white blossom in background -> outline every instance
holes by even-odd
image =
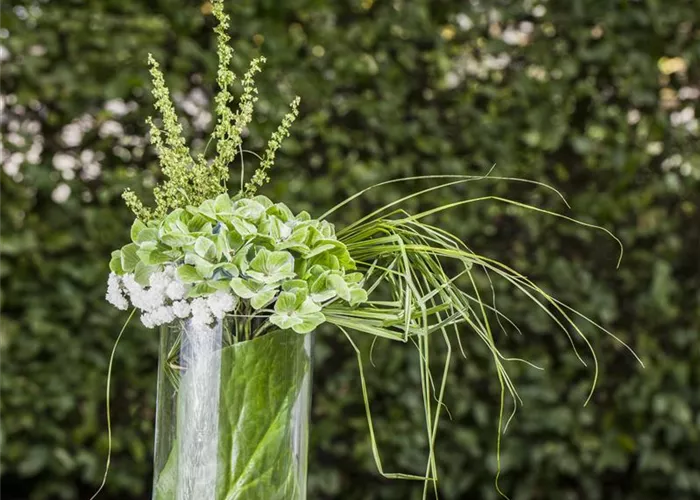
[[[38,164],[41,159],[41,154],[43,150],[43,137],[39,136],[35,136],[31,145],[26,153],[26,159],[29,163],[34,164]]]
[[[483,63],[486,68],[490,70],[496,70],[498,71],[503,70],[511,63],[511,57],[507,53],[503,52],[495,56],[491,54],[485,54],[483,58]]]
[[[94,126],[95,118],[88,114],[86,114],[64,127],[61,132],[61,138],[64,144],[69,147],[76,147],[81,143],[86,132],[90,131]]]
[[[663,151],[663,143],[658,141],[652,141],[654,142],[649,142],[646,147],[646,152],[651,155],[656,156],[662,153]]]
[[[501,36],[504,42],[509,45],[517,45],[522,46],[527,44],[529,40],[528,34],[518,29],[511,27],[507,27],[503,32]]]
[[[455,72],[451,71],[445,75],[444,84],[448,89],[452,89],[457,87],[463,79]]]
[[[99,177],[101,170],[100,162],[104,159],[104,153],[87,149],[80,152],[80,158],[81,178],[86,181],[93,180]]]
[[[538,65],[531,65],[527,67],[526,74],[529,78],[539,81],[543,82],[548,79],[548,74],[547,70],[543,67]]]
[[[207,112],[202,112],[194,118],[192,123],[195,128],[199,130],[205,130],[212,120],[212,114]]]
[[[463,13],[459,13],[456,17],[456,21],[461,30],[466,31],[472,28],[474,24],[471,18],[467,15]]]
[[[88,181],[97,179],[100,175],[102,170],[99,163],[92,162],[84,165],[81,171],[80,177],[84,180]]]
[[[683,110],[671,113],[670,118],[672,125],[677,126],[685,125],[689,123],[693,120],[695,116],[695,112],[693,107],[687,105]]]
[[[45,46],[37,44],[33,45],[29,48],[29,54],[32,56],[36,57],[40,57],[46,54],[47,50]]]
[[[16,182],[22,182],[24,177],[22,173],[25,164],[40,164],[42,157],[44,139],[40,132],[42,127],[37,120],[30,119],[26,114],[27,107],[17,104],[17,97],[13,94],[0,94],[0,122],[5,127],[3,136],[5,140],[0,148],[0,160],[4,172]],[[40,104],[33,100],[29,105],[30,109],[36,110],[40,109]]]
[[[208,108],[209,104],[209,100],[205,92],[199,87],[194,87],[190,92],[188,97],[194,104],[200,108]]]
[[[61,183],[52,191],[51,197],[54,202],[59,204],[63,203],[69,199],[71,193],[71,189],[66,183]]]
[[[9,176],[13,177],[19,174],[22,164],[24,160],[24,154],[17,152],[7,155],[3,150],[3,171]]]
[[[667,171],[671,170],[671,169],[680,167],[683,162],[683,157],[679,154],[673,154],[662,161],[661,166],[662,170]]]
[[[123,127],[119,122],[112,120],[106,120],[101,126],[99,132],[100,137],[104,138],[109,137],[121,137],[124,133]]]
[[[545,6],[540,4],[541,5],[536,5],[532,10],[532,14],[536,17],[542,17],[546,14],[547,10]]]
[[[64,144],[68,147],[75,147],[79,145],[82,140],[83,134],[79,125],[77,124],[69,124],[64,127],[61,134],[61,138]]]
[[[53,156],[52,162],[54,167],[59,171],[70,170],[76,167],[77,163],[75,158],[69,154],[63,153],[58,153]]]
[[[524,33],[528,34],[528,35],[533,33],[534,29],[534,25],[532,22],[528,21],[522,21],[519,25],[519,29]]]
[[[692,87],[686,87],[681,88],[678,93],[678,97],[682,100],[696,100],[700,98],[700,89]]]
[[[196,87],[186,94],[175,94],[174,99],[179,106],[192,118],[191,122],[194,128],[198,130],[206,130],[212,119],[212,114],[208,111],[210,103],[204,91],[200,88]]]
[[[113,99],[106,101],[104,108],[109,112],[114,115],[119,117],[125,115],[130,111],[130,107],[126,104],[124,100],[120,99]]]
[[[11,144],[15,146],[20,147],[24,146],[26,141],[24,137],[16,132],[13,132],[6,135],[6,140]]]
[[[641,118],[641,114],[639,110],[635,109],[632,109],[628,111],[627,116],[627,120],[628,124],[634,125],[638,123],[639,122]]]
[[[4,62],[10,58],[10,53],[8,49],[3,45],[0,45],[0,62]]]

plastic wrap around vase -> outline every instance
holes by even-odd
[[[311,353],[314,334],[299,335],[291,331],[272,332],[246,341],[237,341],[236,322],[227,319],[212,326],[194,325],[189,321],[162,327],[158,377],[153,500],[305,500],[306,496],[309,414],[311,394]]]

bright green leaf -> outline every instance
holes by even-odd
[[[191,283],[200,281],[203,279],[194,266],[186,264],[183,264],[177,268],[177,275],[183,282],[187,283]]]
[[[131,243],[121,248],[121,266],[125,273],[132,273],[136,265],[139,261],[139,258],[137,254],[138,247],[135,243]]]

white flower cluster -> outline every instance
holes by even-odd
[[[184,319],[191,318],[195,326],[204,326],[209,325],[216,319],[221,319],[237,305],[237,297],[230,293],[223,291],[218,291],[206,297],[187,298],[188,287],[178,277],[173,266],[166,266],[163,271],[153,273],[149,278],[149,286],[143,286],[135,280],[134,274],[127,273],[121,276],[111,273],[109,277],[106,299],[117,308],[123,310],[127,309],[129,302],[142,312],[141,321],[145,326],[150,328],[172,322],[177,318]]]

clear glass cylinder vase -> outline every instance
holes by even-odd
[[[270,332],[250,340],[238,341],[238,322],[228,318],[211,326],[195,325],[190,320],[162,327],[158,376],[154,466],[153,500],[306,500],[306,493],[313,334],[300,335],[292,331]]]

